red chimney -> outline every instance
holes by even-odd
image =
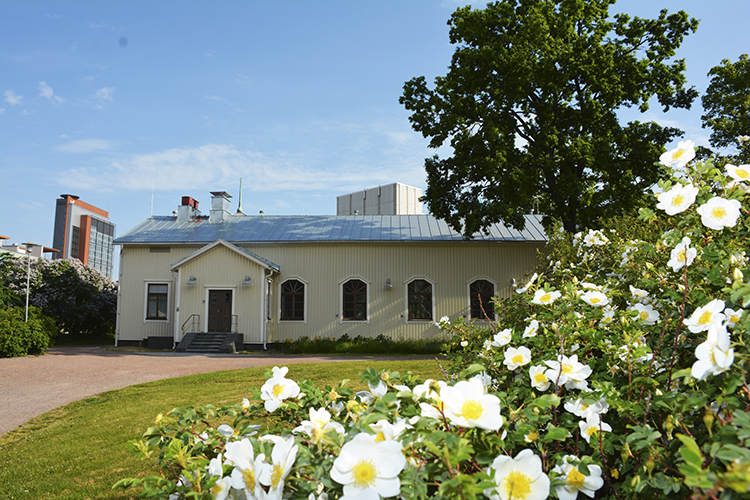
[[[191,197],[187,196],[183,196],[182,199],[182,205],[185,206],[190,206],[197,210],[198,210],[198,206],[199,202]]]

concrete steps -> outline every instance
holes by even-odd
[[[215,332],[201,332],[199,333],[188,333],[178,345],[176,349],[177,352],[204,353],[232,353],[237,352],[237,344],[241,349],[243,335],[235,333]]]

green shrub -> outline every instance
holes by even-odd
[[[25,309],[21,307],[12,307],[5,309],[0,309],[0,357],[17,357],[29,354],[41,354],[53,343],[57,330],[54,320],[42,314],[38,308],[30,307],[28,323],[25,319]]]
[[[673,180],[661,183],[656,210],[642,209],[639,218],[607,222],[602,229],[572,236],[560,231],[552,232],[547,263],[509,300],[496,302],[498,322],[486,328],[443,317],[438,324],[454,334],[446,349],[452,360],[445,381],[418,381],[395,372],[363,371],[369,391],[354,392],[344,385],[319,389],[307,381],[286,379],[287,368],[273,367],[262,387],[240,405],[171,410],[132,445],[145,458],[153,461],[160,474],[124,480],[118,486],[141,488],[141,498],[288,498],[299,500],[398,498],[402,500],[443,499],[573,499],[585,496],[615,500],[650,498],[673,499],[746,499],[750,490],[750,387],[748,379],[750,315],[748,186],[750,166],[720,171],[709,162],[686,165],[692,157],[690,145],[682,144],[666,156],[675,173]],[[391,342],[375,338],[372,345]]]
[[[0,279],[17,298],[17,305],[24,304],[27,290],[27,272],[29,276],[30,300],[31,305],[41,308],[44,313],[54,319],[61,332],[72,335],[101,335],[114,332],[116,314],[117,284],[97,270],[83,264],[78,259],[64,260],[33,259],[29,262],[24,258],[0,256]]]
[[[351,338],[348,334],[344,334],[339,339],[319,337],[311,339],[305,335],[294,341],[288,341],[275,347],[288,354],[347,354],[380,355],[391,354],[395,355],[426,354],[439,354],[443,346],[443,341],[437,340],[395,341],[382,334],[372,338],[358,336]]]

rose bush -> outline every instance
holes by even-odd
[[[745,278],[749,271],[747,185],[709,163],[692,163],[692,145],[683,143],[661,160],[675,169],[672,180],[660,184],[654,210],[643,209],[639,217],[609,221],[601,229],[570,236],[560,230],[551,233],[544,264],[511,299],[496,301],[497,323],[467,324],[460,318],[443,318],[438,324],[452,336],[446,380],[421,382],[404,375],[366,370],[362,375],[371,390],[355,393],[345,386],[317,388],[307,381],[290,382],[284,368],[267,372],[268,383],[240,405],[172,410],[132,446],[159,469],[159,475],[120,481],[117,486],[141,488],[143,498],[267,498],[334,499],[423,498],[572,499],[584,496],[600,498],[741,498],[750,493],[750,388],[747,377],[750,286]]]

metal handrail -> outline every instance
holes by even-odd
[[[231,315],[231,333],[237,333],[238,317],[238,315]]]
[[[200,314],[192,314],[183,324],[181,328],[183,335],[186,333],[186,325],[190,322],[190,332],[192,333],[196,332],[195,326],[200,324]]]

